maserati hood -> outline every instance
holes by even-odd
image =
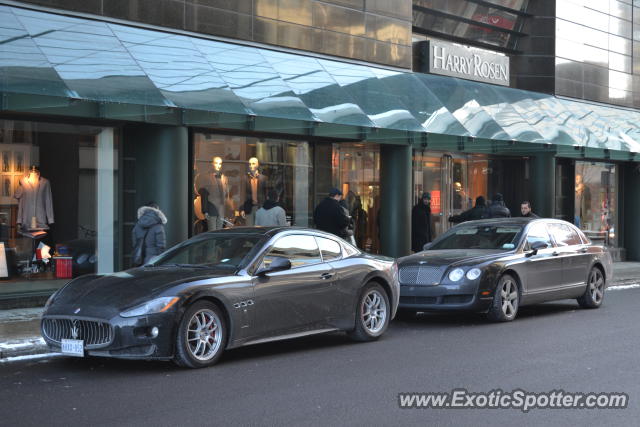
[[[235,275],[235,271],[228,269],[206,269],[182,267],[141,267],[111,274],[82,276],[72,281],[57,293],[53,302],[47,310],[46,315],[93,314],[103,316],[111,315],[124,309],[149,300],[160,295],[174,286],[190,281]],[[80,307],[79,313],[74,312]]]

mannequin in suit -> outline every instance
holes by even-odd
[[[259,168],[260,164],[258,159],[255,157],[249,158],[249,170],[245,177],[245,200],[241,214],[246,220],[246,225],[253,226],[255,222],[255,212],[263,205],[267,198],[268,194],[268,177],[260,172]]]
[[[194,181],[195,185],[195,192],[200,198],[199,202],[201,213],[207,221],[209,231],[222,228],[225,215],[225,206],[229,196],[228,177],[222,173],[223,162],[221,157],[216,156],[211,160],[212,170],[210,173],[197,175]]]

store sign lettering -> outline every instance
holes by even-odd
[[[509,57],[496,53],[451,43],[431,41],[429,48],[429,72],[443,75],[508,86],[509,84]]]

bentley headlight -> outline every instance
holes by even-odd
[[[450,272],[448,276],[449,280],[453,282],[457,282],[458,281],[464,277],[464,270],[460,268],[456,268]]]
[[[161,297],[152,300],[126,311],[120,313],[120,316],[125,317],[133,317],[145,315],[155,313],[164,312],[170,309],[179,299],[179,297]]]
[[[466,273],[466,277],[470,280],[474,280],[481,276],[482,271],[478,268],[472,268]]]

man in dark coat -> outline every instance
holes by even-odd
[[[347,240],[349,236],[348,229],[350,222],[350,218],[347,214],[346,210],[341,206],[340,201],[342,197],[342,192],[336,188],[330,190],[329,195],[316,206],[313,216],[316,227],[320,230],[328,232]]]
[[[538,218],[539,218],[539,216],[532,212],[532,210],[531,205],[529,201],[523,201],[521,204],[521,213],[523,217]]]
[[[424,245],[432,240],[431,223],[431,208],[430,210],[431,197],[429,192],[425,192],[417,204],[412,209],[412,236],[411,243],[413,252],[419,252],[423,250]]]
[[[139,260],[133,259],[133,264],[140,265],[148,263],[152,258],[161,253],[166,249],[166,238],[164,226],[167,222],[167,219],[156,203],[150,202],[145,206],[139,207],[137,215],[138,219],[132,231],[132,239],[134,250],[134,259],[138,252],[141,256]]]
[[[467,221],[482,219],[486,218],[488,214],[486,206],[486,202],[484,196],[477,196],[474,207],[458,215],[454,215],[449,217],[449,221],[455,223],[461,223]]]
[[[492,202],[488,208],[488,218],[504,218],[511,217],[510,210],[506,206],[504,202],[503,197],[501,193],[496,193],[493,197]]]

